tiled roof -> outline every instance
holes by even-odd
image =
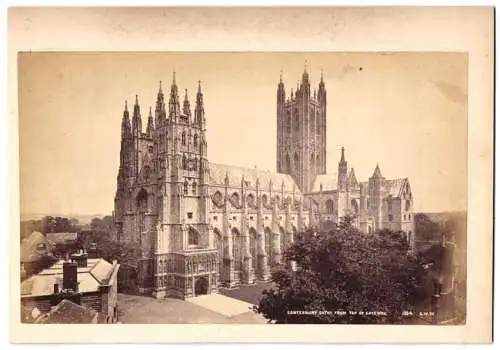
[[[310,192],[319,192],[322,184],[322,190],[324,191],[328,191],[337,190],[337,186],[338,178],[337,172],[333,174],[325,174],[317,175],[313,184],[312,191]]]
[[[63,299],[54,309],[50,311],[47,315],[40,323],[49,324],[87,324],[92,323],[96,320],[97,312],[91,309],[81,306],[66,299]]]
[[[54,290],[54,284],[59,284],[62,290],[63,270],[63,265],[64,261],[60,260],[48,268],[22,282],[21,287],[21,296],[34,296],[51,295]],[[93,292],[98,290],[99,286],[107,284],[115,266],[102,259],[88,259],[87,263],[87,267],[77,267],[78,277],[78,288],[79,292]]]
[[[260,189],[268,189],[270,180],[272,183],[272,189],[275,191],[281,191],[282,183],[284,184],[284,191],[292,192],[295,184],[294,180],[289,174],[275,173],[259,169],[256,169],[209,163],[210,175],[210,185],[224,185],[226,174],[228,175],[229,181],[229,185],[232,187],[240,187],[241,185],[242,178],[247,182],[247,186],[251,188],[255,188],[257,179],[259,179],[259,185]],[[298,193],[301,191],[296,186],[296,192]]]
[[[385,183],[387,194],[395,197],[399,197],[400,196],[405,185],[408,179],[404,178],[402,179],[398,179],[386,180]]]

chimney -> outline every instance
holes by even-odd
[[[77,263],[71,262],[65,262],[63,265],[63,289],[65,290],[69,289],[74,291],[77,292],[78,284],[78,280]]]
[[[76,263],[78,267],[87,267],[87,264],[88,254],[86,253],[82,250],[80,250],[79,253],[75,254],[71,255],[72,261]]]

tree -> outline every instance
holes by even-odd
[[[384,230],[368,235],[357,230],[351,225],[352,217],[346,217],[339,225],[329,232],[304,231],[285,253],[285,263],[273,271],[272,279],[277,287],[263,291],[263,296],[255,310],[276,323],[400,323],[404,310],[413,310],[415,305],[426,298],[429,292],[425,270],[416,257],[408,253],[408,243],[403,233]],[[291,261],[295,261],[297,268],[295,273],[289,268]],[[298,310],[303,314],[295,314]]]
[[[440,233],[440,228],[439,224],[431,219],[428,215],[422,213],[418,213],[414,215],[415,229],[415,234],[418,239],[427,240],[434,240],[439,239]]]

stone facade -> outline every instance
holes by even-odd
[[[311,96],[308,72],[304,72],[301,86],[286,100],[282,78],[278,84],[277,103],[278,136],[277,141],[277,173],[266,171],[209,163],[207,157],[206,124],[203,95],[199,82],[193,114],[186,89],[182,109],[174,73],[167,104],[160,82],[154,114],[150,107],[146,132],[142,132],[142,117],[137,95],[131,121],[127,104],[123,113],[121,147],[114,215],[117,241],[137,243],[142,254],[137,263],[138,282],[141,292],[150,293],[157,297],[171,296],[185,298],[217,291],[218,287],[252,283],[256,280],[267,280],[270,276],[270,268],[281,261],[282,253],[288,244],[293,241],[295,232],[329,222],[336,223],[342,215],[351,211],[360,212],[355,223],[366,232],[384,227],[403,229],[402,224],[411,233],[413,204],[408,180],[386,180],[376,174],[366,183],[357,183],[353,172],[347,177],[347,164],[342,153],[342,168],[338,180],[341,187],[332,186],[332,178],[326,174],[326,90],[322,77],[318,91]],[[387,197],[391,196],[391,221],[387,215]]]

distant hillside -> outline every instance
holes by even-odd
[[[41,220],[44,216],[61,217],[72,218],[77,219],[80,224],[90,224],[91,220],[96,217],[101,219],[105,216],[110,215],[108,214],[45,214],[35,214],[31,213],[23,214],[22,212],[21,217],[21,221],[37,220]]]

